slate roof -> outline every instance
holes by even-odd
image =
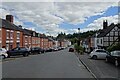
[[[99,31],[99,33],[97,37],[100,38],[98,37],[103,37],[107,35],[114,27],[118,25],[117,23],[116,25],[113,23],[105,29]]]
[[[53,39],[49,37],[48,40],[49,41],[55,41]]]
[[[32,36],[32,31],[27,29],[23,29],[23,34],[26,35]]]
[[[2,28],[14,30],[22,31],[22,28],[17,26],[14,24],[12,24],[8,21],[4,19],[1,19],[0,17],[0,25]]]
[[[40,34],[40,38],[46,38],[45,34]]]

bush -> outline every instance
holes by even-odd
[[[76,51],[77,52],[81,54],[85,53],[84,52],[84,48],[82,46],[75,44],[74,47]]]
[[[116,44],[115,44],[107,48],[108,51],[110,52],[116,50],[120,50],[120,43]]]

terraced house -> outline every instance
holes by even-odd
[[[53,46],[52,43],[54,43],[50,40],[48,40],[48,37],[44,35],[40,35],[42,34],[35,32],[37,31],[33,31],[28,29],[23,29],[22,26],[17,26],[14,24],[13,23],[14,20],[12,19],[14,19],[12,15],[8,15],[6,16],[6,20],[4,19],[0,19],[1,24],[0,27],[0,47],[4,47],[8,50],[16,47],[35,47],[48,48]]]
[[[0,30],[1,28],[2,34],[1,39],[1,43],[2,45],[1,46],[6,48],[7,50],[10,49],[15,48],[17,46],[23,46],[23,33],[22,28],[19,27],[14,24],[13,23],[13,16],[11,15],[7,15],[6,17],[6,21],[5,19],[0,19],[1,25]]]

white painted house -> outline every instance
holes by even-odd
[[[98,33],[97,40],[97,46],[100,48],[105,48],[119,42],[120,34],[120,24],[115,24],[113,23],[108,26],[107,23],[108,25],[107,21],[105,22],[103,22],[103,30],[102,30]]]

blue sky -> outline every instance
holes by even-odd
[[[116,6],[112,7],[111,7],[106,10],[102,15],[98,15],[92,16],[88,18],[87,19],[84,23],[75,25],[73,24],[67,23],[69,22],[64,22],[60,24],[60,27],[66,29],[72,28],[70,29],[79,28],[80,26],[81,29],[86,27],[95,20],[100,18],[103,17],[113,16],[118,14],[119,12],[118,13],[118,8],[120,8],[120,7]]]

